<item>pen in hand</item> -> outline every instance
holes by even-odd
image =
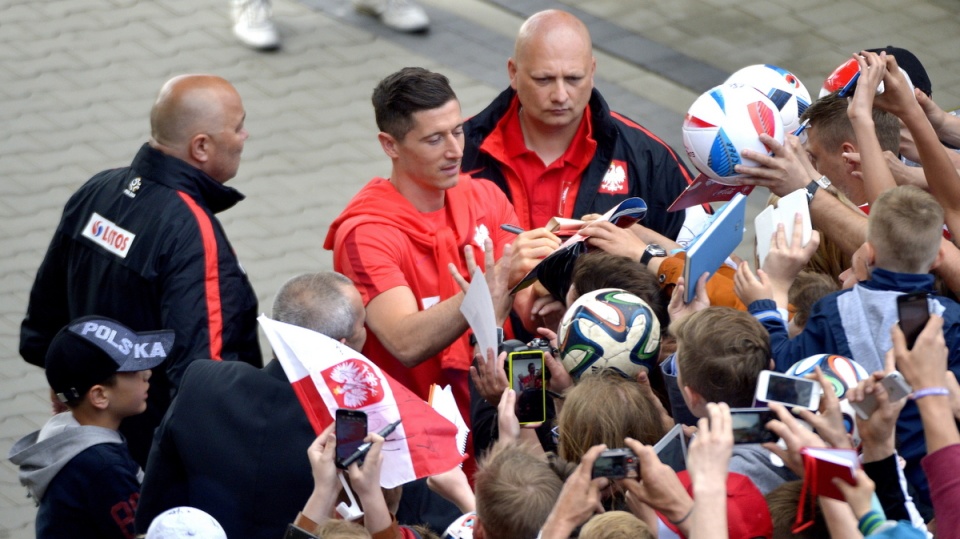
[[[344,460],[342,464],[343,468],[346,468],[367,454],[372,446],[372,442],[365,442],[358,447],[348,458]],[[401,422],[399,418],[397,421],[389,424],[378,432],[377,434],[383,438],[385,438],[390,435]]]
[[[523,228],[510,224],[503,224],[499,226],[504,231],[518,235],[524,232]]]

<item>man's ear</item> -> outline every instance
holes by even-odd
[[[840,151],[844,153],[858,153],[859,151],[856,146],[854,146],[852,142],[847,141],[840,145]],[[846,165],[847,170],[860,170],[860,164],[852,161],[848,161],[844,159],[842,164]]]
[[[188,150],[190,157],[199,163],[205,163],[209,161],[212,141],[208,135],[204,134],[197,134],[190,140]]]
[[[689,410],[692,411],[706,407],[706,400],[697,392],[688,386],[683,384],[680,389]]]
[[[102,410],[106,409],[110,403],[108,387],[98,384],[92,387],[88,392],[85,397],[95,409]]]
[[[941,245],[933,262],[931,263],[930,268],[931,271],[936,269],[942,264],[944,259],[946,255],[942,241]]]
[[[508,76],[510,81],[510,85],[513,90],[517,90],[517,82],[516,82],[518,67],[517,69],[516,61],[512,57],[508,59],[507,66]]]
[[[868,268],[874,267],[876,260],[876,251],[872,244],[867,240],[863,245],[863,251],[862,255],[865,262]]]
[[[378,135],[378,139],[384,152],[392,159],[396,159],[399,158],[399,154],[397,146],[398,144],[397,140],[391,135],[381,131]]]

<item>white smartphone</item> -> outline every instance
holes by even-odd
[[[885,376],[880,382],[884,387],[888,394],[889,402],[897,401],[907,396],[912,392],[912,388],[898,371],[893,371]],[[872,413],[877,409],[878,405],[875,394],[871,394],[866,396],[864,400],[860,402],[850,402],[860,419],[867,420]]]
[[[819,382],[809,379],[789,376],[764,369],[760,374],[757,384],[755,399],[762,402],[775,402],[790,407],[802,407],[813,411],[818,410],[821,393],[821,388]]]

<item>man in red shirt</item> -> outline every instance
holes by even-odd
[[[672,148],[643,127],[612,110],[594,87],[596,65],[588,28],[572,14],[549,9],[532,15],[520,28],[513,56],[507,62],[510,87],[466,124],[466,147],[462,167],[472,176],[492,180],[511,198],[524,229],[542,227],[554,216],[578,218],[586,214],[601,214],[628,197],[642,197],[650,209],[641,225],[671,239],[678,238],[685,223],[694,228],[683,237],[697,233],[706,213],[698,206],[683,212],[666,212],[667,208],[694,179]]]
[[[352,279],[361,293],[366,309],[369,338],[362,352],[400,382],[427,400],[431,384],[451,385],[464,419],[469,422],[468,371],[473,355],[467,336],[468,325],[459,310],[464,295],[450,273],[455,272],[469,281],[474,262],[485,271],[500,325],[515,302],[507,285],[508,275],[517,275],[553,248],[526,247],[528,237],[541,235],[540,231],[526,232],[516,240],[526,245],[512,257],[504,247],[516,237],[500,229],[500,224],[519,224],[510,202],[493,184],[461,174],[460,164],[463,153],[463,121],[459,103],[445,76],[419,68],[405,68],[381,81],[372,94],[381,146],[392,162],[390,178],[376,178],[364,186],[330,227],[324,247],[334,251],[334,268]],[[498,259],[496,267],[484,267]]]

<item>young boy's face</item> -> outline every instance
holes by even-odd
[[[149,385],[148,381],[152,373],[149,369],[144,371],[117,373],[117,383],[111,390],[111,407],[115,409],[120,416],[125,417],[140,414],[146,410]]]

